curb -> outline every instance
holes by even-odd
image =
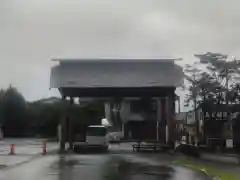
[[[177,164],[183,167],[189,168],[193,170],[198,171],[203,173],[207,176],[213,180],[221,180],[219,177],[215,176],[213,176],[210,174],[204,169],[199,169],[192,167],[194,166],[188,165],[183,165]]]
[[[219,155],[215,156],[212,156],[208,154],[201,154],[200,157],[200,159],[210,161],[221,163],[235,164],[238,165],[240,164],[240,160],[239,157],[235,156],[223,156]]]

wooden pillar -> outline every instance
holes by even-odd
[[[168,144],[170,145],[174,145],[175,141],[175,103],[174,96],[170,95],[169,95],[166,101],[167,102],[166,106],[167,120],[167,131],[166,129],[167,133],[166,133]]]
[[[73,127],[72,129],[73,125],[71,117],[70,119],[71,116],[69,114],[70,113],[72,112],[74,104],[74,100],[72,96],[70,99],[70,105],[69,109],[70,108],[68,112],[68,141],[69,145],[69,149],[73,149]]]
[[[63,152],[65,151],[66,133],[66,115],[65,111],[66,113],[65,107],[66,109],[65,105],[65,101],[66,97],[64,96],[62,96],[62,102],[63,106],[62,108],[61,123],[61,132],[60,147],[60,151]]]
[[[166,106],[166,98],[162,98],[160,99],[161,109],[161,116],[160,127],[160,131],[159,129],[160,133],[160,138],[163,143],[166,143],[166,123],[167,119]]]
[[[165,126],[166,130],[165,128],[166,139],[166,143],[169,144],[169,117],[170,119],[169,114],[169,100],[170,99],[166,98],[165,102],[165,106],[166,120],[166,125]]]
[[[160,130],[160,125],[162,110],[162,106],[161,99],[159,98],[155,101],[157,101],[157,125],[156,129],[157,127],[156,132],[156,138],[158,142],[160,139],[160,132],[161,128]]]
[[[175,149],[176,139],[177,134],[176,131],[177,133],[176,118],[176,110],[175,95],[175,91],[172,97],[172,112],[171,110],[172,114],[171,113],[172,121],[172,138],[174,139],[172,139],[174,147]]]

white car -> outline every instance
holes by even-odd
[[[105,151],[107,151],[109,146],[109,142],[107,136],[107,128],[105,126],[99,125],[91,125],[93,126],[88,126],[86,132],[86,141],[84,142],[78,142],[74,143],[74,149],[87,148],[99,148]]]

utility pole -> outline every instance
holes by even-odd
[[[190,81],[192,84],[192,95],[194,106],[194,119],[196,124],[195,125],[196,131],[197,145],[199,142],[199,119],[197,111],[197,89],[196,82],[197,78],[196,77],[200,71],[200,70],[195,67],[195,65],[199,64],[196,61],[193,66],[189,69],[187,69],[187,72],[190,73],[191,76],[186,76],[186,77],[191,80]]]
[[[196,75],[194,71],[193,77],[194,83],[193,82],[194,96],[194,117],[196,124],[196,131],[197,145],[199,142],[199,123],[197,109],[197,99],[196,86],[196,82],[195,84],[196,80]]]
[[[226,64],[224,68],[225,68],[226,83],[225,84],[226,91],[225,96],[226,103],[227,109],[226,107],[227,111],[227,121],[229,124],[230,128],[230,132],[232,137],[229,137],[233,139],[233,131],[232,122],[230,118],[229,107],[228,93],[229,83],[229,68],[227,64]]]
[[[178,101],[177,99],[178,103],[178,113],[182,112],[181,111],[180,101],[180,97],[178,95]]]

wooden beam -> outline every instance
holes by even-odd
[[[73,131],[72,126],[73,128],[73,123],[70,115],[68,114],[68,137],[69,149],[73,149]],[[72,112],[71,109],[73,108],[74,104],[74,98],[72,97],[70,97],[70,112]],[[69,113],[69,111],[67,112]]]

